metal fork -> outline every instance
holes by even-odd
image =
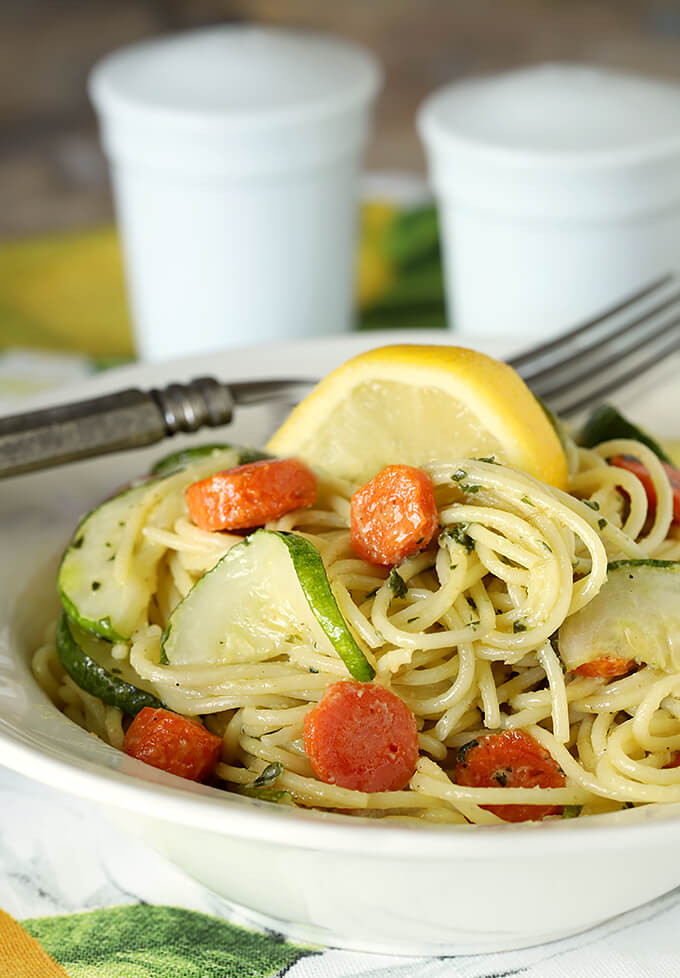
[[[312,388],[314,381],[289,379],[233,382],[227,385],[209,377],[148,391],[133,389],[56,407],[0,418],[0,478],[103,454],[146,446],[179,432],[193,432],[204,426],[217,427],[231,422],[236,407],[277,401],[291,405]],[[558,415],[571,416],[651,368],[680,346],[680,282],[675,274],[667,274],[632,294],[590,320],[509,360],[535,393]]]
[[[675,273],[668,273],[618,302],[595,317],[546,342],[508,360],[534,392],[559,416],[568,417],[600,402],[604,396],[620,388],[662,362],[671,353],[680,348],[680,281]]]

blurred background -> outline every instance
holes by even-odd
[[[425,95],[449,80],[541,61],[568,60],[628,69],[662,78],[680,80],[680,4],[675,0],[342,0],[99,0],[0,0],[0,352],[20,347],[85,352],[108,363],[133,352],[106,166],[99,147],[94,115],[86,94],[86,79],[93,64],[107,52],[139,39],[222,22],[248,22],[325,30],[368,46],[386,69],[366,165],[368,171],[393,171],[418,178],[410,201],[422,199],[424,157],[414,124],[415,111]],[[446,323],[436,215],[432,207],[408,213],[380,190],[388,184],[373,182],[361,213],[361,240],[357,263],[357,321],[360,327],[409,326],[444,327]],[[18,361],[5,359],[0,365],[14,382]]]
[[[346,0],[340,3],[321,0],[17,0],[0,0],[0,234],[4,237],[95,226],[112,217],[106,170],[98,146],[93,114],[84,88],[89,69],[105,52],[136,39],[223,21],[257,22],[324,29],[363,43],[373,50],[385,66],[386,76],[367,162],[368,168],[423,172],[423,155],[414,128],[414,112],[425,94],[450,79],[542,60],[569,59],[620,67],[680,80],[680,4],[675,0]]]

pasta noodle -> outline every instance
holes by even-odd
[[[398,565],[404,593],[396,594],[387,569],[361,561],[352,550],[349,527],[351,486],[336,480],[320,481],[317,503],[267,524],[267,528],[300,533],[319,550],[337,606],[376,673],[376,682],[398,695],[416,717],[420,758],[406,790],[367,793],[325,783],[315,775],[303,745],[303,720],[329,684],[349,676],[343,660],[329,647],[316,647],[299,634],[283,648],[244,645],[230,663],[162,664],[160,639],[174,607],[241,537],[240,533],[202,531],[187,518],[180,477],[152,484],[131,515],[115,555],[115,575],[126,584],[143,568],[157,560],[156,585],[129,641],[112,645],[113,658],[126,661],[172,710],[202,720],[224,743],[216,778],[231,791],[248,786],[272,764],[282,765],[275,784],[298,805],[411,822],[492,824],[502,819],[485,805],[576,805],[584,815],[635,805],[680,801],[680,767],[672,766],[680,746],[680,676],[644,664],[629,676],[614,679],[565,673],[553,640],[564,621],[591,602],[606,580],[608,562],[624,559],[680,560],[680,536],[673,525],[673,498],[668,476],[655,454],[639,442],[621,439],[587,450],[568,443],[567,455],[571,469],[569,492],[562,492],[490,459],[441,460],[425,466],[434,486],[441,529],[436,544]],[[455,783],[452,776],[458,749],[493,732],[520,729],[550,753],[565,775],[564,787],[474,787]],[[121,712],[79,688],[59,663],[52,631],[33,657],[33,672],[46,693],[69,718],[120,749],[127,721]],[[630,472],[607,464],[606,458],[631,454],[647,468],[657,498],[653,514],[641,481]]]

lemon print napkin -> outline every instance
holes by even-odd
[[[3,978],[177,978],[265,978],[282,974],[301,958],[317,952],[265,934],[257,933],[205,914],[173,907],[136,905],[23,921],[22,926],[0,910],[0,967]]]

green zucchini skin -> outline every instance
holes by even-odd
[[[250,643],[277,641],[267,623],[271,620],[278,635],[295,626],[293,619],[281,623],[278,611],[295,604],[294,620],[304,622],[311,614],[353,677],[361,681],[370,681],[374,676],[374,670],[351,634],[332,593],[320,554],[310,542],[294,533],[259,529],[231,548],[213,568],[205,573],[173,611],[161,640],[161,663],[174,666],[207,662],[229,662],[232,655],[237,654],[245,632]]]
[[[163,706],[162,702],[152,694],[116,676],[84,651],[73,637],[66,612],[61,612],[56,627],[56,646],[60,661],[68,674],[81,689],[102,700],[105,704],[116,707],[133,718],[144,707],[158,708]]]
[[[671,673],[680,670],[680,562],[643,558],[618,560],[608,564],[608,576],[600,591],[588,604],[566,619],[560,627],[558,641],[561,658],[566,669],[572,671],[590,661],[603,657],[626,658]]]
[[[375,675],[374,670],[355,641],[342,616],[330,586],[320,554],[312,544],[304,538],[291,532],[275,531],[288,549],[301,587],[309,605],[310,609],[354,678],[360,681],[371,681]]]
[[[581,445],[587,448],[592,448],[605,441],[623,438],[636,440],[645,445],[664,462],[668,464],[673,464],[671,459],[655,439],[642,429],[630,422],[614,406],[603,404],[595,408],[587,419],[576,440]]]
[[[151,476],[165,476],[173,473],[200,459],[215,453],[231,449],[238,453],[238,464],[244,464],[272,458],[269,454],[263,451],[246,446],[240,446],[227,443],[211,443],[202,445],[191,447],[172,453],[158,460],[151,469]]]
[[[165,475],[156,475],[120,492],[102,503],[85,516],[79,525],[63,556],[57,578],[57,586],[62,605],[70,617],[86,630],[109,641],[128,641],[155,588],[157,566],[163,551],[161,545],[142,539],[136,548],[134,560],[138,583],[127,586],[116,579],[114,561],[129,519],[148,494],[158,492],[157,504],[162,505],[163,485],[173,479],[178,492],[192,482],[239,463],[237,449],[212,447],[210,452],[188,457],[184,465]]]
[[[107,605],[106,592],[111,571],[111,557],[115,552],[125,524],[126,513],[146,492],[150,483],[145,482],[122,491],[99,505],[82,519],[63,555],[57,575],[57,588],[61,603],[68,616],[86,630],[111,642],[125,640],[129,637],[111,617],[111,606]],[[93,595],[88,594],[88,586]]]

